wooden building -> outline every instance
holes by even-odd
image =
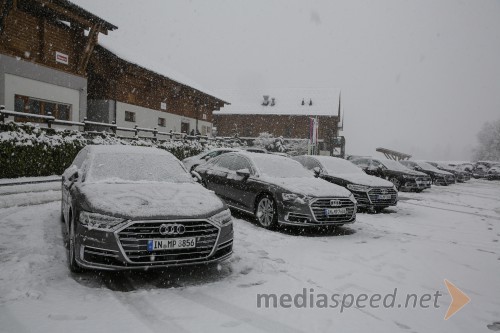
[[[214,112],[214,125],[219,136],[234,136],[254,138],[265,132],[269,133],[276,137],[280,136],[286,139],[310,139],[312,135],[311,126],[311,119],[317,119],[318,123],[317,135],[319,150],[322,154],[333,154],[333,148],[339,148],[343,151],[345,143],[344,139],[338,134],[341,129],[340,100],[339,93],[328,89],[272,89],[267,93],[256,91],[240,90],[226,91],[226,95],[231,97],[232,104],[224,107],[220,111]]]
[[[160,131],[169,131],[189,133],[199,133],[203,135],[212,135],[212,112],[227,104],[222,100],[204,92],[146,68],[118,56],[104,47],[98,45],[95,49],[89,65],[88,110],[89,119],[101,122],[107,122],[115,121],[119,127],[129,127],[156,128]]]
[[[1,0],[0,5],[0,103],[10,110],[45,115],[49,113],[62,120],[81,121],[86,116],[87,100],[87,86],[86,69],[94,47],[97,43],[99,33],[107,34],[111,30],[117,29],[114,25],[65,0]]]
[[[115,121],[119,127],[157,128],[161,132],[168,131],[207,134],[212,133],[212,112],[227,103],[194,87],[142,66],[133,59],[123,59],[97,43],[99,33],[106,34],[118,27],[66,0],[0,0],[0,105],[4,105],[8,110],[46,115],[50,112],[56,119],[75,121],[91,120],[108,123]],[[134,135],[130,131],[118,135]]]

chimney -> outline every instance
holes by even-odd
[[[269,104],[269,95],[265,95],[263,96],[264,100],[262,103],[263,106],[268,106]]]
[[[301,105],[305,105],[305,102],[303,98],[302,101]]]
[[[313,105],[312,100],[313,99],[310,99],[309,106],[312,106]]]
[[[269,105],[273,106],[277,103],[275,103],[275,98],[273,98],[275,97],[271,98],[271,104]]]

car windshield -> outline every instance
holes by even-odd
[[[255,164],[259,170],[261,174],[272,177],[281,178],[314,178],[313,174],[307,170],[298,162],[289,158],[276,155],[266,154],[256,154],[252,155],[252,159]]]
[[[416,162],[418,166],[420,166],[423,170],[432,171],[439,171],[439,169],[438,169],[432,165],[426,162],[424,162],[418,161],[420,162]]]
[[[333,158],[324,158],[318,159],[319,161],[324,167],[329,174],[363,174],[364,172],[359,167],[348,161],[338,158],[331,157]]]
[[[88,182],[171,182],[180,183],[193,181],[191,177],[174,157],[166,154],[136,153],[123,153],[113,152],[111,153],[96,153],[93,157],[85,181]]]
[[[396,161],[390,160],[377,160],[387,168],[391,170],[399,171],[404,172],[408,172],[409,169],[400,163]]]

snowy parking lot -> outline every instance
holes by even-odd
[[[401,193],[398,207],[387,209],[381,214],[359,213],[356,224],[321,232],[312,230],[302,233],[297,229],[279,232],[268,231],[256,225],[249,216],[236,215],[234,223],[235,235],[233,256],[228,262],[215,266],[126,273],[87,272],[73,275],[67,268],[60,215],[60,186],[58,182],[0,187],[0,332],[197,332],[215,331],[312,332],[336,331],[353,332],[489,332],[500,329],[500,300],[500,182],[472,180],[467,183],[443,187],[436,186],[421,193]],[[266,308],[257,306],[257,294],[299,294],[305,289],[314,294],[389,294],[397,287],[398,293],[426,294],[443,293],[436,308],[390,308],[348,307],[341,312],[339,308]],[[443,280],[448,279],[470,297],[471,302],[448,320],[443,319],[451,300]]]

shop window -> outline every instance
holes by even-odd
[[[15,111],[20,112],[41,115],[48,115],[50,114],[59,120],[71,121],[71,105],[57,102],[44,100],[26,96],[19,95],[15,95]],[[45,120],[32,118],[16,117],[14,121],[23,122],[45,122]]]

